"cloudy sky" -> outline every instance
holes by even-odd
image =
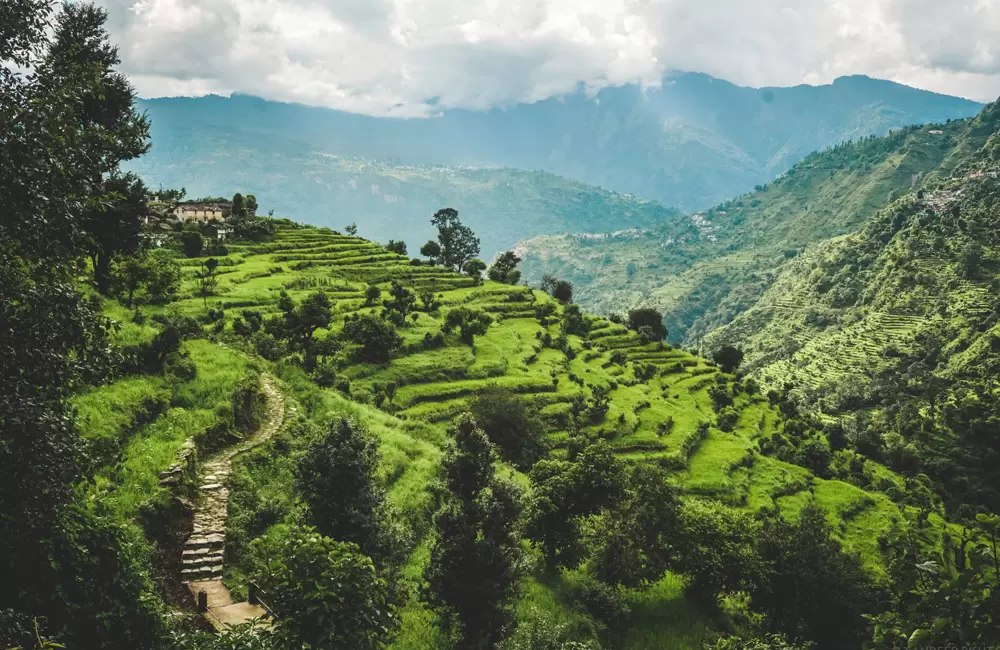
[[[569,92],[581,81],[591,87],[632,82],[656,84],[668,70],[698,71],[750,86],[827,83],[844,74],[866,74],[940,92],[991,102],[1000,95],[1000,0],[99,0],[110,12],[109,30],[120,47],[124,66],[143,97],[239,92],[365,113],[419,115],[429,111],[428,100],[440,106],[477,108],[536,100]]]

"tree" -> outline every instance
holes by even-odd
[[[99,161],[99,169],[94,169],[90,176],[91,189],[87,194],[92,198],[85,210],[81,225],[88,241],[88,252],[93,261],[95,280],[98,290],[105,295],[109,292],[111,260],[117,255],[131,253],[139,246],[140,216],[146,213],[147,188],[135,174],[119,172],[119,165],[144,153],[148,148],[149,125],[147,119],[135,111],[135,92],[125,75],[113,69],[121,62],[116,47],[110,44],[106,30],[107,11],[92,4],[73,3],[64,5],[57,18],[52,44],[48,54],[48,63],[55,68],[72,69],[87,66],[86,73],[97,83],[83,94],[76,108],[75,127],[87,138],[96,138],[89,145]]]
[[[151,252],[146,258],[147,282],[146,289],[149,301],[155,304],[162,304],[172,301],[180,288],[181,280],[181,272],[180,265],[173,259],[171,250],[159,249]]]
[[[430,240],[420,248],[420,254],[425,257],[429,258],[431,264],[436,264],[439,262],[441,255],[441,246],[436,241]]]
[[[393,606],[388,602],[388,587],[385,580],[378,575],[371,560],[353,543],[336,541],[319,533],[313,528],[296,526],[274,532],[251,543],[257,566],[256,575],[277,618],[275,633],[281,647],[296,648],[354,648],[369,650],[383,649],[396,625]]]
[[[540,278],[539,288],[552,296],[553,289],[557,281],[558,281],[556,277],[550,274],[545,274]]]
[[[459,648],[474,650],[490,650],[512,632],[515,624],[514,606],[518,583],[520,550],[517,523],[520,512],[520,492],[514,484],[497,476],[494,470],[494,447],[468,414],[459,418],[451,433],[454,441],[442,464],[444,502],[435,519],[437,533],[424,574],[426,585],[422,595],[430,606],[439,612]]]
[[[582,519],[596,514],[618,502],[625,487],[625,470],[622,461],[616,458],[613,451],[605,441],[600,440],[585,447],[569,460],[541,460],[532,468],[529,477],[532,486],[531,497],[526,508],[526,536],[540,545],[548,570],[553,571],[559,567],[574,568],[582,561],[584,552],[580,537],[580,527]]]
[[[642,308],[628,311],[628,328],[645,335],[651,341],[661,341],[667,337],[667,329],[662,322],[662,314],[657,310],[650,308]]]
[[[981,267],[983,259],[983,246],[977,242],[971,242],[963,247],[958,256],[958,262],[963,274],[964,278],[970,278],[974,277]]]
[[[393,280],[390,287],[390,300],[386,301],[385,306],[388,311],[395,312],[399,315],[399,324],[405,323],[406,316],[415,308],[416,302],[416,297],[412,291],[404,287],[400,282]]]
[[[379,485],[377,477],[379,460],[378,443],[357,424],[345,418],[340,418],[330,422],[323,437],[311,443],[297,463],[297,475],[300,491],[311,512],[313,521],[321,534],[340,540],[357,544],[363,553],[372,558],[380,569],[396,563],[401,548],[398,535],[394,535],[385,490]]]
[[[390,359],[392,352],[400,346],[402,341],[391,324],[382,319],[370,314],[363,314],[344,323],[343,334],[344,338],[355,345],[359,346],[358,355],[361,360],[373,363],[385,363]]]
[[[469,227],[461,223],[456,210],[449,208],[444,208],[436,212],[431,219],[431,224],[438,229],[438,243],[440,247],[439,260],[441,264],[451,267],[457,271],[461,271],[467,261],[477,256],[480,251],[480,242]]]
[[[386,246],[386,249],[399,255],[406,256],[407,254],[407,244],[403,241],[390,240]]]
[[[877,610],[879,594],[858,558],[845,553],[838,542],[832,538],[825,511],[813,501],[803,508],[796,522],[790,523],[779,516],[765,520],[760,539],[761,555],[767,567],[760,588],[751,592],[755,606],[767,615],[772,628],[793,637],[803,638],[816,642],[819,648],[860,647],[867,636],[867,622],[863,615]]]
[[[713,355],[713,359],[725,373],[731,373],[737,369],[743,361],[744,355],[741,350],[732,346],[726,345],[716,351]]]
[[[233,195],[231,203],[231,216],[235,219],[245,218],[247,215],[245,201],[243,196],[240,192]]]
[[[147,189],[142,181],[134,174],[122,174],[113,173],[104,183],[106,193],[111,195],[111,201],[101,206],[87,211],[84,223],[89,242],[89,254],[92,260],[96,285],[100,293],[107,295],[110,290],[110,274],[112,261],[119,256],[136,252],[140,245],[140,216],[149,212],[146,203]]]
[[[198,231],[192,230],[186,230],[181,233],[181,241],[184,253],[187,258],[194,258],[200,256],[204,248],[204,238]]]
[[[353,222],[344,228],[346,234],[352,236],[356,236],[358,231],[357,225]]]
[[[214,294],[218,284],[218,279],[215,273],[218,266],[218,260],[214,258],[209,258],[202,263],[200,270],[196,272],[196,277],[198,281],[198,293],[202,298],[207,309],[207,297]]]
[[[514,285],[519,283],[521,276],[521,271],[516,269],[516,266],[523,260],[512,251],[508,251],[501,253],[490,267],[488,273],[489,279],[497,282]]]
[[[377,285],[369,284],[366,289],[365,296],[365,305],[370,306],[377,302],[381,295],[381,290]]]
[[[282,312],[279,334],[290,341],[294,348],[306,350],[311,348],[316,330],[329,326],[332,319],[332,307],[328,296],[323,291],[319,290],[308,295],[297,306],[286,292],[282,291],[279,295],[278,307]]]
[[[570,282],[563,280],[556,280],[552,286],[551,294],[553,298],[563,303],[571,303],[573,296],[573,286]]]
[[[685,575],[687,594],[698,602],[713,606],[717,604],[717,596],[724,592],[749,592],[759,584],[764,568],[755,542],[761,527],[751,516],[714,501],[690,500],[681,510],[677,563],[674,570]]]
[[[125,298],[126,306],[130,309],[133,305],[134,296],[137,290],[150,279],[150,270],[145,257],[145,252],[141,251],[124,258],[117,263],[113,269],[112,280],[112,285],[117,288],[118,295]]]
[[[442,327],[442,331],[447,334],[457,327],[460,332],[460,339],[468,345],[473,345],[475,336],[485,334],[493,321],[490,315],[482,311],[463,307],[459,307],[449,311],[446,316],[445,323]]]
[[[119,198],[106,193],[106,183],[121,161],[144,151],[146,122],[133,112],[125,78],[113,72],[117,56],[102,27],[107,14],[91,5],[56,5],[36,0],[8,0],[0,8],[0,174],[0,326],[0,520],[1,613],[46,621],[50,629],[67,632],[62,641],[73,647],[147,647],[156,642],[155,617],[146,616],[152,594],[128,551],[134,539],[121,546],[123,527],[105,525],[74,504],[74,488],[82,477],[81,440],[66,400],[83,386],[104,379],[110,366],[108,324],[96,304],[80,295],[74,262],[90,254],[89,216],[102,206],[113,206]],[[58,6],[60,12],[54,25],[51,12]]]
[[[628,487],[623,500],[606,514],[596,536],[599,548],[594,563],[597,577],[604,582],[631,587],[658,581],[675,562],[676,547],[680,536],[680,503],[675,489],[668,485],[666,472],[654,465],[637,464],[629,468],[627,483]]]
[[[481,279],[483,271],[487,268],[486,264],[481,260],[476,257],[465,262],[462,268],[463,272],[467,275],[478,280]]]
[[[469,405],[469,409],[476,421],[496,448],[503,459],[526,471],[546,453],[547,449],[544,438],[545,428],[536,410],[529,406],[528,402],[514,394],[510,389],[494,384],[489,384],[478,392]]]
[[[254,194],[247,194],[245,198],[245,207],[246,215],[251,218],[255,217],[259,206],[256,198]]]

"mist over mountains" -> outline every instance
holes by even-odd
[[[582,91],[566,97],[484,111],[449,110],[434,118],[382,118],[270,101],[244,95],[142,100],[152,122],[153,150],[133,166],[153,185],[186,185],[191,195],[249,191],[278,213],[334,227],[356,220],[365,235],[380,239],[430,235],[425,219],[448,195],[462,212],[483,212],[484,256],[532,235],[597,229],[610,230],[647,225],[627,207],[608,208],[614,194],[605,194],[594,214],[574,200],[564,181],[523,174],[502,174],[513,189],[496,194],[492,181],[461,192],[440,193],[409,166],[506,167],[543,171],[687,211],[705,208],[774,178],[813,150],[914,123],[939,122],[977,114],[982,104],[862,76],[842,77],[830,85],[759,89],[742,87],[703,74],[687,73],[666,77],[661,88],[607,87],[592,98]],[[350,163],[343,160],[379,161],[378,169]],[[554,210],[565,214],[553,222],[544,215]],[[502,233],[494,230],[497,222],[509,223]]]

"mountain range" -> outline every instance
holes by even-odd
[[[133,165],[152,185],[186,185],[190,196],[247,191],[280,214],[335,228],[355,220],[363,234],[374,239],[423,238],[430,234],[426,217],[448,203],[478,226],[487,257],[521,239],[545,233],[615,230],[652,225],[638,211],[669,215],[665,208],[637,208],[629,194],[684,210],[701,209],[775,178],[813,150],[907,125],[969,117],[982,107],[978,103],[860,76],[839,78],[830,85],[759,89],[742,87],[702,74],[679,74],[665,78],[661,87],[626,86],[601,89],[594,97],[581,90],[568,96],[486,111],[448,110],[427,119],[380,118],[265,100],[248,96],[150,99],[139,103],[152,120],[152,150]],[[498,171],[494,168],[541,170],[564,178],[529,172]],[[580,183],[608,189],[583,188]]]

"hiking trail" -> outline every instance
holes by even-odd
[[[210,456],[201,466],[198,477],[199,484],[194,513],[193,530],[183,546],[181,579],[197,602],[199,592],[206,592],[208,611],[203,615],[217,629],[222,630],[227,625],[234,625],[268,615],[260,605],[247,602],[234,602],[222,579],[224,565],[225,539],[228,514],[228,491],[227,482],[231,472],[232,459],[268,441],[283,425],[285,411],[284,398],[271,377],[262,374],[261,387],[266,397],[266,418],[256,432],[245,439]]]

